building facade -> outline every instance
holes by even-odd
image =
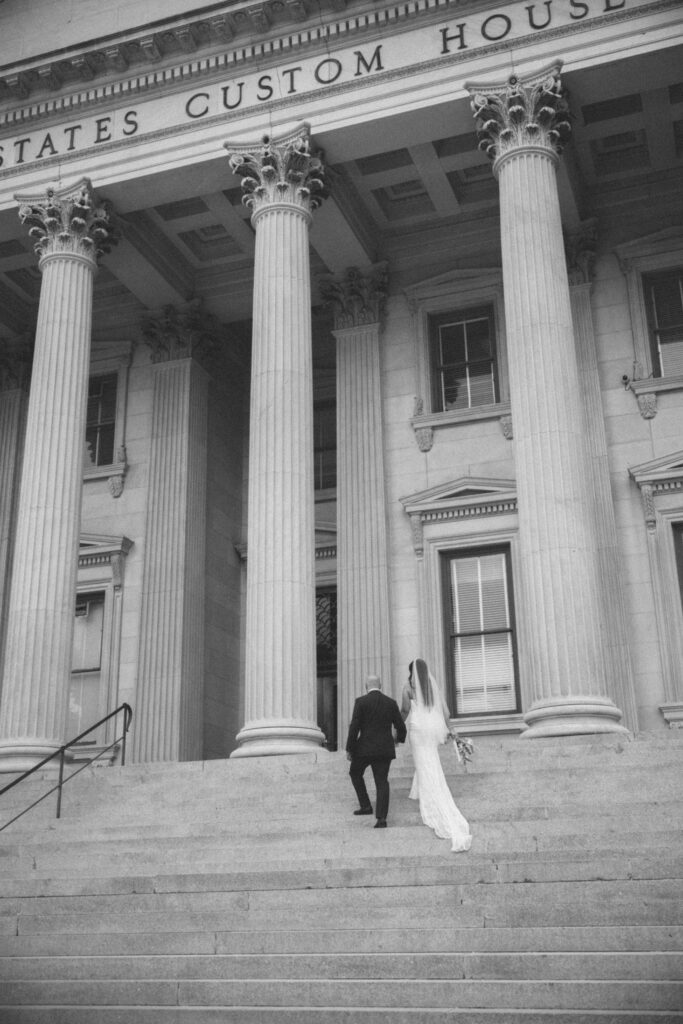
[[[445,687],[454,722],[469,733],[518,733],[520,738],[680,728],[683,712],[683,14],[679,0],[551,0],[524,2],[421,0],[399,5],[353,0],[242,0],[197,6],[185,0],[155,0],[111,6],[3,0],[0,17],[0,769],[27,768],[124,701],[133,706],[132,757],[142,762],[335,750],[368,672],[398,696],[412,658],[424,656]]]

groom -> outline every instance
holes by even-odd
[[[392,726],[396,731],[397,742],[404,743],[406,736],[406,728],[396,702],[381,692],[381,683],[379,677],[372,675],[367,678],[365,694],[356,699],[346,745],[347,758],[351,762],[349,773],[361,807],[354,811],[355,815],[372,815],[372,808],[363,776],[368,766],[372,768],[377,793],[375,828],[386,828],[390,792],[388,778],[391,761],[396,757]]]

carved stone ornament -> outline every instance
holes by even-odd
[[[570,285],[590,284],[592,280],[597,242],[597,220],[592,219],[582,223],[577,231],[567,235],[565,239],[565,250],[567,262],[568,276]]]
[[[657,393],[644,393],[642,394],[637,394],[637,403],[641,416],[645,419],[651,419],[655,417],[657,412]]]
[[[465,87],[472,95],[471,104],[480,138],[479,148],[497,163],[509,153],[527,147],[544,148],[555,154],[560,153],[570,134],[569,110],[560,79],[560,62],[548,66],[534,75],[519,77],[512,74],[506,82],[495,84],[466,83]]]
[[[500,416],[500,424],[503,435],[507,440],[513,440],[513,424],[511,415]]]
[[[154,363],[186,358],[194,358],[206,367],[211,365],[212,361],[217,354],[226,335],[226,330],[217,317],[207,313],[203,310],[199,301],[195,301],[182,311],[171,305],[164,307],[159,317],[146,316],[141,323],[142,338],[151,350],[151,358]]]
[[[422,517],[420,513],[412,513],[410,517],[411,528],[414,550],[417,557],[422,557],[424,552],[424,533]]]
[[[113,498],[118,498],[122,494],[124,483],[124,479],[128,466],[126,449],[124,445],[117,449],[116,460],[114,467],[116,471],[109,475],[108,482],[109,490]]]
[[[656,530],[657,522],[653,488],[651,484],[641,484],[641,495],[644,511],[647,530],[652,533]]]
[[[19,214],[20,221],[29,227],[29,235],[35,239],[34,248],[42,260],[52,255],[74,255],[87,258],[95,263],[101,255],[109,251],[118,240],[114,218],[110,203],[96,199],[89,179],[84,178],[74,186],[62,189],[48,188],[47,193],[39,196],[15,196],[20,205]]]
[[[322,152],[311,152],[310,131],[309,125],[305,123],[288,133],[275,137],[264,135],[259,144],[249,145],[228,142],[223,145],[230,154],[229,161],[233,173],[240,177],[243,191],[243,203],[252,210],[252,219],[262,210],[274,205],[294,205],[309,213],[321,205],[327,194]]]
[[[430,452],[433,446],[434,436],[433,428],[429,427],[417,427],[415,431],[416,440],[419,450],[424,453]]]
[[[320,275],[318,279],[321,294],[324,300],[334,310],[334,328],[340,330],[381,322],[385,311],[388,282],[387,263],[379,263],[364,271],[354,267],[349,267],[343,276]]]

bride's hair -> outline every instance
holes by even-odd
[[[430,681],[428,668],[424,660],[418,658],[409,665],[411,683],[415,676],[420,689],[423,706],[432,707],[434,703],[434,696],[432,687]]]

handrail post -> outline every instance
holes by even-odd
[[[129,722],[128,715],[128,708],[124,706],[123,711],[123,730],[122,737],[121,760],[121,767],[125,766],[126,748],[126,739]]]
[[[61,808],[62,792],[64,768],[64,757],[66,748],[63,745],[60,749],[60,762],[59,767],[58,790],[56,817],[59,819],[61,814]]]

